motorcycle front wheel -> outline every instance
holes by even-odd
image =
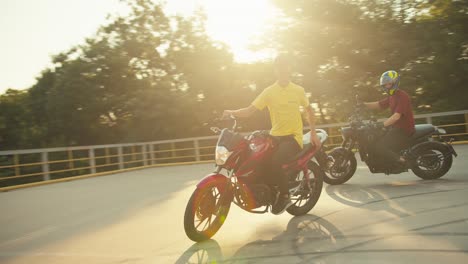
[[[291,215],[298,216],[307,214],[316,204],[321,194],[322,189],[323,185],[323,172],[321,168],[314,162],[310,161],[308,165],[310,176],[310,188],[305,182],[306,180],[302,172],[297,174],[295,180],[299,182],[303,182],[301,189],[294,193],[289,195],[293,204],[286,209]]]
[[[327,171],[324,176],[324,182],[330,185],[337,185],[342,184],[348,181],[354,174],[357,168],[357,162],[355,157],[353,153],[346,149],[341,147],[339,147],[332,150],[328,155],[333,158],[333,164],[327,168],[323,170]]]
[[[186,234],[192,241],[199,242],[209,239],[220,229],[227,217],[230,207],[232,199],[229,195],[227,191],[223,191],[216,183],[212,183],[202,188],[197,188],[193,193],[186,207],[184,218],[184,227]]]

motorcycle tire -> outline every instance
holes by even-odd
[[[348,165],[345,174],[339,177],[335,177],[331,176],[331,174],[329,170],[325,170],[324,181],[326,183],[330,185],[339,185],[344,183],[348,181],[354,174],[357,168],[357,161],[354,155],[354,153],[349,153],[349,151],[341,147],[337,148],[333,149],[328,155],[334,158],[335,162],[340,161],[344,158],[348,159],[349,160],[345,163]]]
[[[229,194],[219,192],[219,189],[215,183],[212,183],[202,188],[198,188],[193,192],[185,210],[184,219],[184,227],[186,234],[192,241],[199,242],[210,239],[221,227],[227,217],[231,203],[232,198],[226,199],[225,195]],[[206,229],[198,230],[198,226],[204,225],[202,220],[197,227],[195,221],[197,216],[204,215],[210,214],[210,219],[215,215],[214,221],[210,223]],[[212,200],[215,198],[212,190],[216,188],[220,195],[218,202]],[[211,211],[217,209],[216,215]]]
[[[310,197],[308,197],[304,204],[298,204],[298,200],[292,205],[285,210],[292,215],[297,216],[304,215],[308,213],[316,204],[321,194],[322,189],[323,185],[323,172],[321,168],[314,162],[310,161],[308,165],[310,171],[313,176],[310,177],[312,188],[309,193]]]
[[[447,146],[439,142],[431,142],[416,148],[412,154],[415,158],[411,165],[411,169],[415,175],[425,180],[437,179],[445,175],[450,169],[453,161],[453,157],[450,151]],[[424,155],[437,155],[438,151],[443,157],[442,164],[434,170],[425,170],[418,166],[419,158]]]

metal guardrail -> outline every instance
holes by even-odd
[[[126,144],[118,144],[71,147],[22,150],[0,151],[0,190],[6,190],[10,186],[25,184],[41,181],[47,182],[77,176],[96,175],[106,173],[113,173],[135,169],[160,166],[207,162],[214,160],[214,150],[217,136],[201,137]],[[415,120],[433,124],[434,119],[440,118],[436,125],[456,132],[446,134],[447,137],[454,137],[459,141],[468,140],[468,110],[416,115]],[[342,140],[338,129],[349,124],[344,122],[331,124],[320,125],[316,127],[327,130],[330,136],[327,146],[333,146],[340,145]],[[455,123],[443,122],[447,117],[455,117],[460,121]]]

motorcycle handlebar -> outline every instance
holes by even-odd
[[[216,118],[212,121],[214,122],[219,122],[232,120],[236,120],[236,118],[232,115],[231,115],[227,117],[222,117]]]
[[[215,118],[213,119],[213,123],[219,123],[225,121],[234,121],[232,128],[232,129],[234,132],[237,126],[237,119],[232,115],[231,115],[227,117]],[[223,129],[216,127],[210,127],[210,130],[217,134]]]

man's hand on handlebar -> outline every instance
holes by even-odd
[[[384,122],[375,122],[374,125],[375,128],[381,130],[385,131],[389,129],[389,127],[385,127]]]
[[[222,117],[220,118],[225,120],[228,119],[234,119],[235,117],[233,113],[235,112],[232,110],[224,110],[223,113]]]

